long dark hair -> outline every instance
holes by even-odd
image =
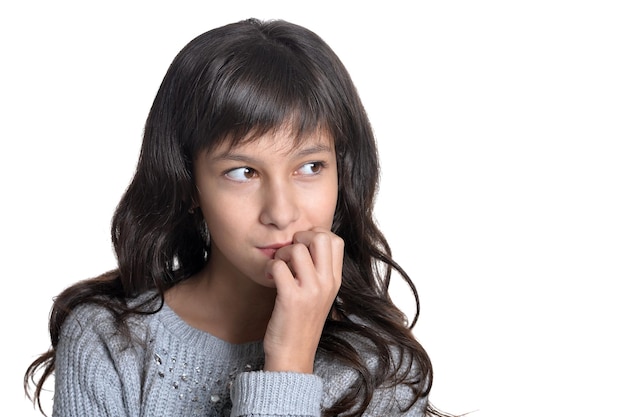
[[[199,271],[210,254],[208,234],[200,212],[191,210],[196,198],[192,163],[198,152],[209,149],[224,141],[237,143],[289,125],[297,138],[323,128],[333,136],[338,163],[339,194],[332,230],[345,241],[342,284],[319,343],[319,350],[330,354],[355,369],[360,376],[356,389],[350,390],[324,413],[332,416],[352,409],[352,415],[362,415],[377,387],[403,384],[413,389],[413,403],[428,396],[432,382],[432,368],[428,355],[411,333],[420,311],[416,288],[406,273],[392,258],[388,243],[375,223],[373,212],[379,177],[379,165],[375,139],[366,113],[348,73],[339,59],[322,39],[308,29],[283,21],[261,21],[250,19],[205,32],[188,43],[174,59],[163,80],[147,119],[139,161],[134,178],[120,201],[112,220],[111,235],[118,262],[118,269],[73,285],[61,293],[54,301],[49,324],[52,347],[30,365],[24,377],[24,385],[28,395],[41,407],[40,395],[45,381],[55,370],[55,352],[61,327],[69,314],[78,305],[89,302],[102,304],[114,312],[120,332],[128,332],[124,319],[131,314],[153,314],[162,306],[164,291]],[[414,295],[417,309],[411,322],[393,303],[387,291],[393,271],[405,280]],[[356,334],[370,341],[379,359],[378,367],[371,372],[345,334]],[[155,289],[155,298],[132,308],[125,301]],[[443,415],[428,404],[427,411],[436,415]],[[34,394],[28,389],[33,383]]]

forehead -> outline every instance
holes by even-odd
[[[211,156],[216,156],[234,153],[255,153],[260,151],[269,152],[283,156],[288,156],[306,151],[311,152],[322,152],[326,151],[334,153],[334,141],[331,135],[325,130],[320,129],[315,132],[295,134],[289,129],[280,129],[259,134],[250,134],[242,138],[231,138],[223,141],[207,153]]]

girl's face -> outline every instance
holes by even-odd
[[[265,276],[265,265],[279,247],[292,243],[294,233],[318,227],[330,230],[336,206],[338,189],[337,162],[332,138],[323,132],[306,137],[294,148],[294,140],[287,130],[281,130],[276,133],[269,133],[257,139],[230,149],[225,144],[209,152],[200,153],[193,163],[198,195],[198,203],[208,227],[211,243],[211,253],[209,261],[209,273],[231,279],[247,279],[266,287],[274,287],[274,282]]]

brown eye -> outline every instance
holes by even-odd
[[[231,170],[226,173],[226,175],[229,179],[240,182],[245,182],[250,180],[256,177],[256,171],[249,167],[242,167],[236,168]]]
[[[316,161],[317,162],[312,162],[304,164],[298,171],[299,174],[304,175],[316,175],[320,173],[324,167],[326,165],[322,162]]]

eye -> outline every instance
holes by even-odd
[[[225,176],[230,179],[239,182],[246,182],[252,179],[257,175],[256,171],[252,168],[248,167],[241,167],[233,169],[226,171]]]
[[[314,161],[316,162],[310,162],[305,164],[298,169],[297,173],[303,175],[307,176],[311,176],[319,174],[323,169],[327,165],[323,162],[319,161]]]

